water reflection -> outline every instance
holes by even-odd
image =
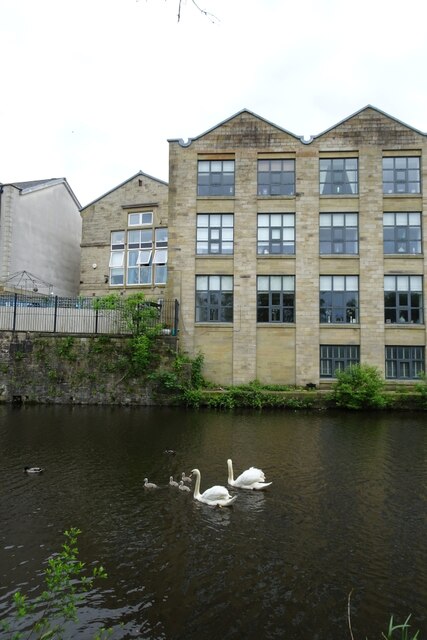
[[[108,582],[92,592],[83,610],[79,638],[91,638],[98,623],[124,626],[116,628],[116,638],[156,638],[192,640],[202,634],[206,640],[253,638],[331,639],[348,637],[346,610],[348,593],[352,590],[354,637],[379,637],[391,613],[403,620],[411,612],[417,629],[426,634],[427,548],[425,537],[427,497],[427,433],[423,414],[405,415],[367,414],[241,413],[225,414],[149,408],[145,409],[37,407],[1,407],[0,412],[0,449],[3,454],[0,470],[0,617],[4,614],[13,589],[36,590],[45,559],[62,545],[62,531],[74,525],[83,530],[79,545],[83,559],[90,567],[97,558],[108,568]],[[192,496],[168,485],[169,477],[180,478],[183,470],[201,469],[203,487],[227,483],[227,459],[231,456],[236,469],[260,466],[273,484],[263,492],[229,489],[239,497],[230,508],[215,508],[195,501]],[[44,475],[29,478],[21,471],[26,464],[46,467]],[[156,491],[143,490],[144,476],[161,486]],[[164,455],[165,449],[174,449],[176,455]]]

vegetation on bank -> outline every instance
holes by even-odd
[[[314,385],[299,387],[284,385],[267,385],[255,380],[247,384],[222,387],[207,382],[203,375],[203,353],[191,358],[184,354],[165,350],[164,342],[158,339],[163,330],[157,306],[147,301],[142,292],[123,298],[114,293],[97,299],[93,304],[98,309],[114,310],[120,308],[130,336],[120,338],[101,335],[79,339],[73,336],[31,337],[31,355],[23,345],[15,344],[11,365],[1,365],[7,374],[7,384],[12,389],[26,389],[26,402],[37,402],[40,397],[39,378],[42,373],[44,402],[94,402],[102,404],[137,403],[143,391],[155,404],[172,404],[194,408],[205,407],[218,410],[253,409],[317,410],[339,408],[350,410],[375,409],[414,409],[427,410],[427,377],[423,374],[415,385],[388,392],[379,371],[374,367],[366,365],[355,365],[336,372],[329,391],[317,389]]]
[[[95,581],[108,578],[104,568],[96,563],[91,573],[87,572],[85,564],[80,560],[77,539],[81,532],[77,527],[64,532],[65,541],[60,552],[53,555],[47,560],[47,568],[44,572],[44,589],[39,595],[31,599],[19,590],[14,593],[10,605],[8,618],[0,622],[0,630],[5,640],[63,640],[66,625],[74,625],[75,632],[79,619],[78,615],[80,607],[87,603],[88,594],[94,587]],[[383,640],[419,640],[419,631],[411,633],[410,614],[403,623],[396,623],[391,615],[387,632],[380,635]],[[114,629],[102,627],[93,635],[93,640],[103,640],[114,635]],[[352,629],[350,611],[350,594],[348,600],[347,616],[350,636],[351,640],[355,640]]]

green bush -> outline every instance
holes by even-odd
[[[337,381],[334,386],[330,397],[333,403],[338,407],[357,410],[371,408],[384,408],[387,403],[384,393],[384,383],[379,370],[375,367],[367,365],[353,365],[342,371],[335,371]]]
[[[419,396],[419,403],[422,408],[427,409],[427,377],[425,373],[419,374],[420,382],[415,384],[415,389]]]

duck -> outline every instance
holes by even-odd
[[[265,475],[262,470],[254,467],[247,469],[234,480],[232,460],[228,458],[227,462],[228,470],[228,485],[238,488],[252,490],[264,490],[273,483],[271,482],[265,482]]]
[[[182,481],[185,482],[192,482],[192,478],[190,474],[190,476],[186,476],[184,471],[183,473],[182,471]]]
[[[24,472],[28,474],[39,474],[43,472],[44,470],[43,468],[39,467],[33,467],[25,466],[24,468]]]
[[[181,491],[185,491],[189,492],[192,490],[186,485],[185,485],[183,480],[182,479],[179,483],[178,487]]]
[[[147,481],[149,480],[146,478],[144,478],[144,487],[148,489],[153,489],[158,488],[158,485],[155,484]]]
[[[170,486],[177,487],[179,486],[178,482],[176,482],[173,478],[173,476],[170,476],[169,483]]]
[[[162,453],[169,455],[176,455],[176,451],[171,449],[167,449]]]
[[[191,473],[196,476],[196,481],[193,495],[195,500],[213,506],[220,506],[218,507],[230,506],[237,498],[237,496],[231,496],[226,487],[216,485],[206,490],[201,495],[200,492],[201,475],[199,469],[193,469]]]

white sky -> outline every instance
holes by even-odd
[[[369,103],[423,132],[427,130],[427,0],[358,0],[351,3],[343,0],[198,0],[199,5],[219,18],[214,23],[199,13],[190,0],[182,0],[181,22],[177,22],[178,0],[0,0],[0,124],[0,183],[65,176],[82,205],[86,205],[141,170],[161,180],[168,180],[168,139],[195,137],[245,108],[295,134],[308,136],[322,132]]]

